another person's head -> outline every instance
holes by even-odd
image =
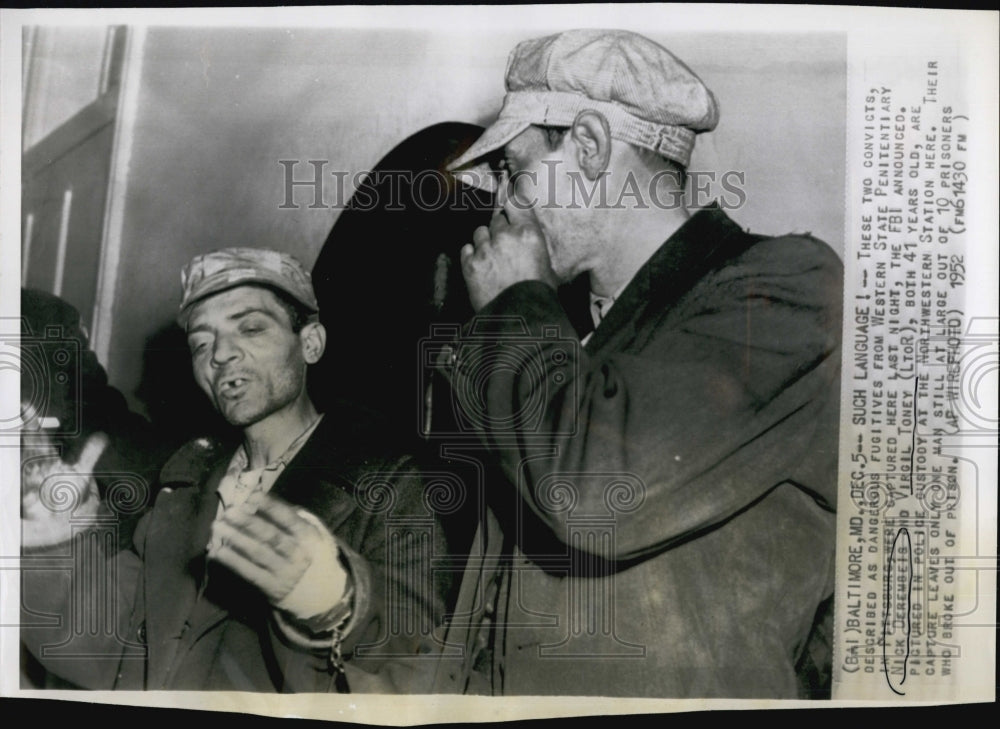
[[[510,183],[507,205],[530,211],[545,237],[553,269],[563,282],[592,267],[596,258],[608,254],[601,242],[622,230],[622,216],[638,212],[683,210],[684,175],[698,133],[713,130],[718,121],[718,108],[713,94],[691,70],[665,48],[636,33],[614,30],[575,30],[519,43],[509,57],[505,79],[507,91],[499,116],[474,145],[451,166],[464,181],[489,189],[496,186],[496,177],[481,160],[501,151]]]
[[[195,257],[182,272],[183,297],[177,321],[186,333],[196,381],[228,423],[244,428],[260,423],[274,415],[312,407],[306,387],[307,367],[322,358],[326,341],[325,328],[318,321],[318,308],[310,277],[297,260],[287,254],[265,249],[229,248]]]
[[[44,291],[21,288],[21,372],[20,385],[22,421],[22,440],[41,444],[42,448],[57,445],[62,448],[62,456],[67,463],[74,463],[88,437],[95,432],[126,435],[134,427],[123,396],[108,384],[107,375],[90,347],[88,334],[77,309],[65,300]]]

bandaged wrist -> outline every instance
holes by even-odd
[[[289,593],[274,605],[297,621],[312,623],[314,618],[322,618],[339,608],[343,603],[348,590],[348,573],[340,558],[339,549],[336,542],[323,523],[307,510],[299,510],[299,515],[316,526],[322,540],[322,546],[314,553],[309,566]]]

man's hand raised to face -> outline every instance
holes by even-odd
[[[496,208],[489,226],[481,226],[473,232],[473,244],[466,244],[461,251],[461,264],[473,308],[477,312],[508,287],[522,281],[539,280],[555,288],[559,283],[552,271],[543,234],[528,211],[513,205],[507,205],[509,181],[505,172],[500,179]]]
[[[318,520],[273,496],[258,493],[251,496],[245,504],[228,509],[213,525],[208,556],[225,565],[262,591],[274,607],[284,610],[302,621],[331,611],[343,598],[347,585],[347,572],[340,563],[335,541]]]

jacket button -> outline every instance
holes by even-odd
[[[136,631],[136,636],[139,641],[145,643],[147,639],[146,626],[145,622],[141,622],[138,627]]]

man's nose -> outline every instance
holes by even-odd
[[[215,341],[212,353],[212,364],[218,367],[240,359],[243,353],[241,349],[231,336],[218,336]]]

